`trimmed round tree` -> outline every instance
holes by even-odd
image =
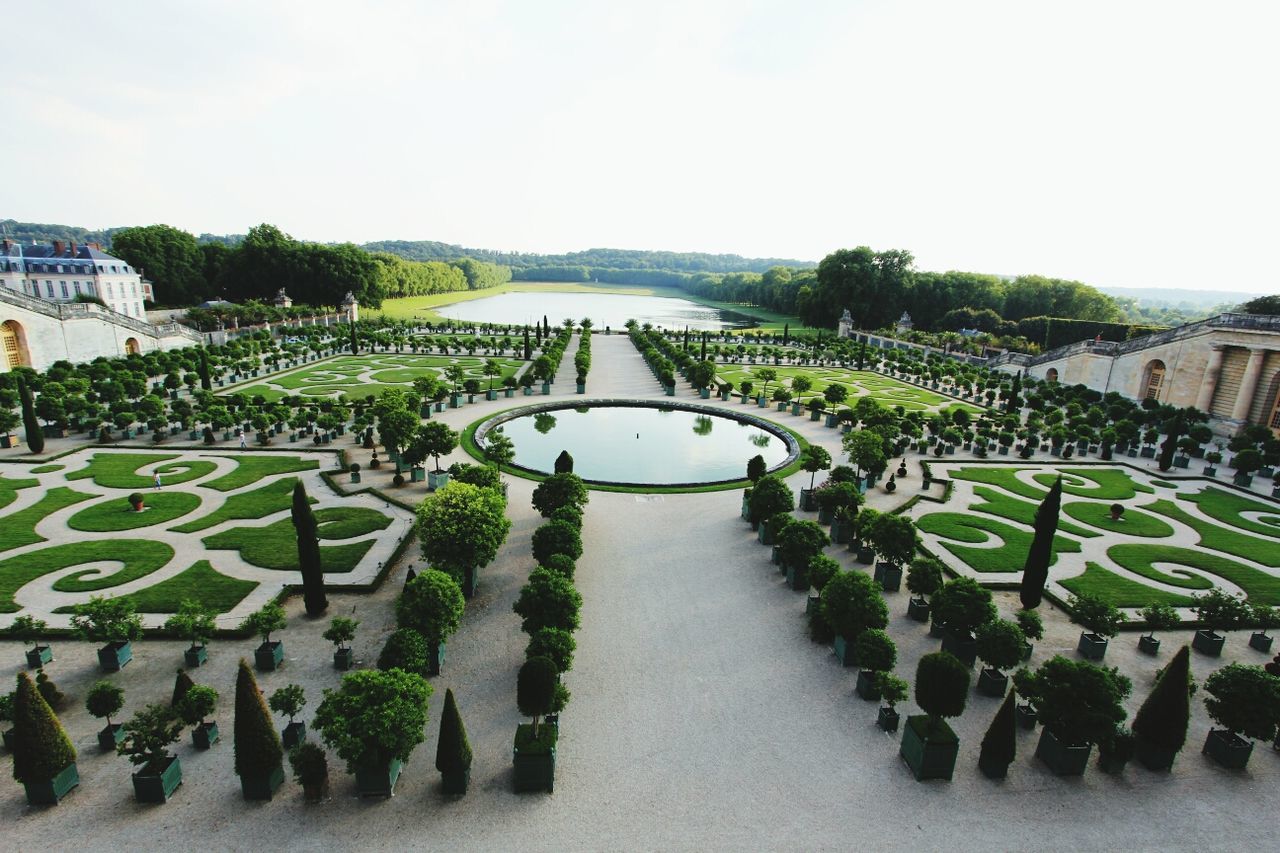
[[[1102,598],[1094,595],[1086,594],[1070,598],[1067,608],[1072,621],[1082,625],[1090,632],[1100,637],[1113,638],[1119,633],[1120,627],[1128,618],[1123,613]]]
[[[31,786],[49,783],[65,769],[76,762],[76,751],[58,719],[25,671],[17,674],[17,687],[13,702],[13,778],[21,784]]]
[[[773,475],[766,475],[758,480],[752,490],[748,506],[749,519],[755,530],[764,519],[779,513],[790,513],[795,507],[794,494],[782,479]]]
[[[522,617],[522,630],[531,635],[543,627],[557,628],[567,631],[576,631],[580,623],[581,596],[570,581],[559,573],[539,566],[531,572],[527,582],[513,606],[513,611]]]
[[[821,604],[826,620],[835,633],[851,644],[867,629],[883,629],[888,623],[887,607],[878,587],[869,575],[858,572],[840,572],[828,582],[821,593]]]
[[[840,565],[835,559],[823,554],[817,554],[809,562],[807,569],[810,586],[820,594],[831,579],[839,573],[841,569]]]
[[[396,603],[397,624],[401,627],[413,629],[423,637],[429,646],[432,659],[432,674],[438,674],[440,649],[451,635],[457,631],[466,605],[461,590],[452,577],[440,571],[428,569],[406,584]]]
[[[906,585],[909,591],[923,599],[935,593],[943,585],[944,571],[943,564],[935,558],[929,557],[918,557],[909,564],[906,575]]]
[[[95,683],[86,695],[85,704],[86,709],[92,716],[106,720],[106,726],[108,730],[115,726],[110,717],[115,715],[122,709],[124,702],[124,689],[111,682],[103,680]]]
[[[830,544],[830,540],[825,531],[814,521],[802,520],[788,524],[782,531],[777,540],[780,556],[785,567],[807,567],[814,557],[822,553],[824,547]]]
[[[324,740],[346,763],[348,772],[355,774],[359,769],[383,770],[394,760],[407,761],[415,747],[423,741],[431,687],[421,676],[395,669],[385,671],[362,670],[346,674],[339,689],[327,690],[316,712],[315,725]]]
[[[436,768],[442,775],[446,794],[466,794],[473,756],[463,721],[460,715],[452,689],[447,689],[442,713],[437,745]]]
[[[927,740],[944,739],[950,741],[956,738],[944,719],[961,715],[965,709],[970,677],[968,668],[948,652],[934,652],[922,656],[917,667],[914,695],[917,704],[925,713],[927,720],[925,736]]]
[[[168,618],[163,627],[191,643],[190,649],[194,651],[206,645],[216,630],[215,615],[200,600],[183,598],[176,613]]]
[[[551,659],[560,673],[568,672],[572,667],[573,655],[576,649],[576,640],[571,632],[560,628],[542,627],[532,633],[526,648],[526,658],[543,657]]]
[[[1114,668],[1103,668],[1084,661],[1073,661],[1059,655],[1052,658],[1035,671],[1021,670],[1015,675],[1016,690],[1035,708],[1039,720],[1061,745],[1070,746],[1098,743],[1111,736],[1118,724],[1124,721],[1126,713],[1121,701],[1131,692],[1131,682]]]
[[[914,523],[908,516],[880,513],[863,533],[875,551],[884,560],[894,566],[899,566],[911,560],[919,546],[919,537]]]
[[[1205,690],[1209,695],[1205,700],[1206,707],[1212,719],[1225,729],[1238,737],[1269,741],[1275,738],[1280,719],[1280,678],[1270,674],[1261,667],[1232,663],[1212,673],[1205,681]]]
[[[235,714],[233,726],[234,760],[235,773],[243,780],[269,780],[277,774],[283,775],[283,750],[280,738],[274,728],[269,710],[253,673],[246,660],[240,659],[238,666],[235,701]]]
[[[829,452],[824,448],[814,443],[806,446],[801,456],[803,470],[811,474],[809,490],[813,489],[817,471],[829,470],[833,461]],[[764,461],[760,456],[761,460],[762,465]]]
[[[997,614],[991,592],[980,585],[973,578],[961,577],[946,582],[936,593],[931,603],[931,611],[935,620],[958,636],[969,637],[982,624],[996,618]]]
[[[1194,685],[1190,673],[1189,663],[1190,649],[1184,644],[1161,673],[1155,685],[1135,716],[1132,729],[1137,742],[1139,760],[1150,769],[1169,769],[1176,755],[1185,744],[1190,715],[1190,698]]]
[[[762,455],[756,455],[749,459],[747,465],[747,478],[753,483],[758,482],[760,478],[764,476],[767,470],[767,464]]]
[[[471,588],[469,581],[477,570],[486,566],[495,558],[512,525],[505,515],[505,502],[499,492],[459,482],[450,482],[446,486],[424,499],[416,511],[416,526],[423,554],[432,565],[448,573],[465,588]]]
[[[517,704],[521,714],[532,718],[532,737],[537,738],[540,717],[553,712],[556,705],[557,681],[559,673],[552,661],[545,657],[534,657],[527,660],[519,669],[517,683]]]
[[[995,619],[979,625],[975,634],[977,656],[989,665],[992,671],[998,676],[1002,671],[1016,666],[1022,658],[1025,636],[1019,625],[1009,620]]]
[[[554,518],[535,530],[532,536],[532,555],[539,564],[544,564],[549,557],[555,554],[563,554],[575,561],[584,553],[579,528],[567,521]],[[557,515],[565,511],[565,507],[556,511]]]
[[[570,504],[585,506],[589,501],[589,494],[582,479],[575,474],[566,472],[552,475],[541,482],[534,490],[532,497],[532,506],[544,517],[549,517],[557,508]]]
[[[411,628],[399,628],[389,636],[380,653],[376,667],[381,670],[398,669],[425,677],[431,676],[431,649],[426,639],[417,631]]]

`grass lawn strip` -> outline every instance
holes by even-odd
[[[1177,607],[1189,607],[1194,604],[1190,597],[1155,588],[1121,576],[1093,562],[1088,562],[1082,575],[1060,581],[1061,586],[1076,595],[1095,595],[1119,608],[1141,608],[1153,603],[1164,603]]]
[[[1063,512],[1078,521],[1109,532],[1145,538],[1162,538],[1174,535],[1174,529],[1169,525],[1155,516],[1131,507],[1126,509],[1120,521],[1112,521],[1108,504],[1095,502],[1073,501],[1062,505]],[[1064,529],[1060,521],[1059,529]]]
[[[1025,468],[988,467],[984,466],[953,469],[949,472],[951,479],[962,480],[994,486],[1008,492],[1039,502],[1047,495],[1047,489],[1040,489],[1017,478],[1016,473],[1020,470],[1030,470]]]
[[[1148,509],[1191,527],[1200,537],[1199,546],[1272,567],[1280,567],[1280,542],[1275,538],[1259,539],[1237,531],[1221,527],[1193,516],[1175,505],[1172,501],[1161,500],[1149,505]]]
[[[1280,538],[1280,518],[1273,516],[1261,516],[1255,521],[1243,517],[1244,512],[1261,513],[1272,513],[1276,511],[1275,505],[1245,498],[1235,493],[1210,486],[1197,493],[1178,495],[1178,499],[1196,504],[1201,512],[1217,521],[1232,527],[1265,536]]]
[[[245,561],[261,568],[284,571],[297,571],[297,541],[291,518],[285,518],[264,527],[238,527],[202,539],[205,546],[212,549],[238,550]],[[358,507],[332,507],[316,511],[319,538],[323,540],[345,539],[385,529],[391,522],[391,518],[376,510]],[[373,544],[373,539],[333,546],[320,546],[322,566],[326,573],[344,573],[352,571]]]
[[[107,488],[126,489],[144,489],[154,486],[153,478],[135,473],[142,467],[180,458],[174,454],[116,453],[96,453],[86,468],[64,475],[67,480],[90,478],[99,486]],[[215,462],[200,460],[182,460],[156,468],[165,485],[174,485],[198,479],[216,470]]]
[[[199,601],[214,612],[223,613],[230,611],[259,586],[257,582],[226,576],[216,571],[207,560],[200,560],[174,577],[128,595],[134,601],[139,612],[167,614],[176,612],[184,599],[193,599]],[[54,612],[70,612],[72,608],[60,608]]]
[[[125,497],[111,497],[87,507],[73,515],[66,524],[74,530],[90,532],[111,532],[141,528],[165,523],[181,517],[197,509],[202,502],[198,495],[182,491],[158,491],[152,490],[144,493],[144,511],[136,512]]]
[[[1124,501],[1132,498],[1138,493],[1154,493],[1154,488],[1141,484],[1135,484],[1126,471],[1118,469],[1098,468],[1061,468],[1056,473],[1063,475],[1063,492],[1073,496],[1113,501]],[[1052,472],[1033,474],[1033,479],[1047,488],[1052,486],[1056,475]],[[1091,486],[1080,481],[1093,482]]]
[[[258,519],[291,508],[293,489],[299,478],[289,477],[280,479],[254,490],[232,495],[215,511],[207,515],[171,528],[173,532],[192,533],[207,529],[229,520]],[[308,497],[311,504],[318,503],[315,497]]]
[[[234,457],[237,464],[235,469],[216,479],[200,484],[203,487],[228,492],[253,484],[266,477],[280,474],[319,469],[319,460],[280,455],[255,455],[253,456]]]
[[[0,508],[4,507],[15,500],[17,496],[16,492],[19,490],[32,487],[39,485],[39,479],[11,479],[0,476]]]
[[[65,466],[58,464],[46,464],[31,469],[29,472],[35,474],[50,473],[62,470]]]
[[[1172,575],[1163,573],[1155,567],[1156,563],[1190,567],[1216,575],[1238,586],[1251,601],[1274,605],[1280,603],[1280,579],[1264,572],[1216,555],[1188,548],[1143,544],[1120,544],[1108,548],[1107,556],[1120,566],[1141,576],[1169,585],[1187,589],[1206,590],[1214,586],[1212,581],[1199,575],[1175,569]]]
[[[173,556],[173,549],[166,544],[147,540],[115,539],[63,544],[26,553],[0,561],[0,612],[11,613],[21,610],[13,600],[16,592],[32,581],[46,574],[80,564],[107,562],[123,564],[121,569],[106,577],[97,577],[97,570],[88,570],[59,579],[53,586],[56,591],[77,592],[109,588],[144,576],[164,566]],[[95,576],[95,580],[80,580],[83,575]]]
[[[942,512],[925,515],[916,522],[918,528],[922,531],[959,542],[984,543],[992,541],[992,537],[998,537],[1003,543],[996,547],[973,548],[945,541],[940,544],[975,571],[985,573],[1017,574],[1022,571],[1034,534],[984,516]],[[1056,563],[1058,553],[1080,552],[1080,543],[1055,535],[1050,564]]]
[[[94,497],[93,495],[75,491],[65,487],[51,488],[36,504],[0,519],[0,551],[9,550],[47,540],[35,532],[36,525],[47,516],[64,508]]]
[[[976,485],[972,491],[976,497],[981,498],[981,502],[969,504],[969,509],[998,516],[1033,527],[1038,504],[1016,499],[996,490]],[[1096,531],[1081,527],[1060,519],[1058,525],[1059,531],[1087,538],[1102,535]],[[1102,514],[1107,514],[1104,506]]]

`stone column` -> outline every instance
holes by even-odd
[[[1225,348],[1222,344],[1213,344],[1211,349],[1199,392],[1196,402],[1195,407],[1202,412],[1209,413],[1220,374]]]
[[[1231,419],[1242,423],[1246,421],[1249,413],[1260,376],[1266,350],[1261,348],[1251,348],[1249,357],[1232,413]]]

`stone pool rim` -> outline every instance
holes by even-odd
[[[557,411],[587,408],[643,408],[682,411],[732,420],[758,428],[782,440],[788,452],[783,460],[767,470],[765,474],[774,474],[787,468],[797,461],[802,451],[801,442],[795,434],[778,424],[750,413],[694,403],[665,400],[618,398],[585,398],[533,404],[506,410],[481,420],[473,430],[472,441],[483,457],[484,439],[491,430],[519,417]],[[587,485],[605,488],[640,489],[652,489],[670,491],[732,486],[746,481],[745,470],[743,476],[734,478],[666,483],[653,483],[581,478]],[[503,466],[512,472],[533,479],[545,478],[555,473],[535,469],[513,462]]]

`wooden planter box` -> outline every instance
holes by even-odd
[[[1148,635],[1141,635],[1139,638],[1138,647],[1141,652],[1153,656],[1157,655],[1160,647],[1160,640]]]
[[[353,650],[349,647],[336,650],[333,657],[334,668],[340,670],[350,670],[354,662]]]
[[[1082,632],[1078,644],[1078,650],[1082,656],[1089,660],[1100,661],[1105,655],[1109,639],[1090,632]]]
[[[220,733],[216,722],[207,722],[203,725],[197,725],[192,730],[192,742],[196,749],[207,750],[220,739]]]
[[[1220,729],[1211,729],[1208,735],[1202,752],[1224,768],[1243,771],[1247,765],[1253,749],[1253,743],[1226,730]]]
[[[1005,695],[1008,685],[1008,676],[992,668],[983,668],[979,675],[976,688],[980,694],[991,697],[1001,698]]]
[[[208,654],[206,645],[202,645],[196,646],[192,646],[184,651],[184,661],[187,668],[194,669],[199,667],[207,661]]]
[[[46,664],[50,663],[53,659],[51,646],[47,645],[37,645],[25,652],[27,667],[33,669],[40,669]]]
[[[157,770],[146,768],[142,771],[132,774],[132,778],[135,792],[135,800],[140,803],[164,803],[182,783],[182,773],[180,761],[176,756],[169,756],[163,767]]]
[[[1274,638],[1262,632],[1255,632],[1250,635],[1249,646],[1254,649],[1265,653],[1269,653],[1272,647]]]
[[[123,730],[123,724],[119,723],[112,723],[107,725],[97,733],[97,740],[100,751],[114,753],[118,744],[124,740],[125,734]]]
[[[1019,727],[1025,730],[1033,730],[1037,723],[1037,714],[1034,708],[1028,704],[1019,703],[1015,705],[1015,718]]]
[[[882,697],[876,683],[876,678],[877,674],[864,669],[859,671],[855,685],[855,689],[858,695],[865,700],[872,701],[877,701]]]
[[[281,735],[282,745],[286,751],[306,741],[307,737],[307,732],[305,722],[299,721],[295,721],[286,725]]]
[[[786,577],[789,588],[795,591],[805,591],[809,589],[810,583],[805,569],[798,569],[793,566],[788,566],[786,572]]]
[[[951,654],[967,666],[973,667],[976,660],[976,640],[970,636],[961,636],[946,628],[943,635],[942,650]]]
[[[57,805],[62,798],[80,783],[77,766],[74,762],[66,767],[51,779],[43,782],[33,782],[24,784],[27,800],[30,805]]]
[[[283,766],[277,766],[268,774],[253,776],[240,776],[243,799],[254,801],[271,801],[275,792],[283,784],[284,778]]]
[[[432,471],[427,473],[427,483],[430,490],[434,491],[444,487],[449,481],[449,474],[445,471]]]
[[[109,643],[98,650],[98,658],[101,669],[105,672],[116,672],[121,670],[132,658],[131,642],[126,640]]]
[[[895,592],[899,591],[903,572],[901,568],[880,560],[876,564],[873,579],[879,582],[883,590],[887,592]]]
[[[282,641],[271,641],[263,643],[255,649],[255,667],[261,671],[274,671],[279,668],[283,660],[284,653]]]
[[[835,634],[833,642],[833,647],[834,653],[840,663],[844,667],[853,667],[852,654],[853,643],[848,641],[840,634]]]
[[[1193,637],[1192,647],[1196,650],[1211,657],[1220,657],[1225,641],[1225,636],[1206,629],[1201,629],[1196,631]]]
[[[885,706],[879,707],[877,718],[877,726],[887,732],[897,732],[900,721],[900,715],[895,709]]]
[[[928,601],[922,597],[916,596],[910,598],[907,614],[912,620],[923,623],[929,620],[930,608]]]
[[[397,759],[393,759],[385,764],[374,767],[361,767],[356,770],[356,783],[359,796],[364,797],[374,796],[389,797],[393,796],[395,786],[403,767],[403,762]]]
[[[1056,776],[1081,776],[1085,771],[1092,748],[1091,744],[1071,745],[1062,743],[1049,729],[1044,728],[1035,753],[1037,758],[1043,761]]]
[[[911,770],[915,778],[920,781],[931,779],[951,780],[958,751],[958,738],[945,721],[940,722],[936,731],[929,733],[929,718],[924,715],[909,716],[903,730],[903,736],[900,748],[900,755]]]

